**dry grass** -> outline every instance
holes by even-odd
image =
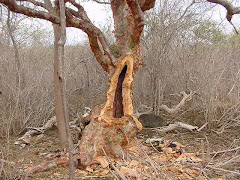
[[[181,143],[186,146],[185,151],[197,153],[199,157],[203,159],[203,164],[184,164],[185,167],[195,168],[204,172],[204,176],[210,178],[219,177],[224,175],[226,179],[237,180],[240,176],[236,173],[240,173],[239,164],[240,149],[223,153],[219,152],[235,148],[240,146],[239,134],[233,129],[232,129],[231,133],[227,133],[223,136],[219,136],[215,133],[211,132],[190,133],[182,132],[175,133],[171,132],[160,136],[165,139]],[[56,157],[64,155],[63,153],[59,151],[57,133],[56,129],[46,132],[43,137],[42,135],[34,137],[30,145],[28,145],[23,148],[19,146],[12,145],[12,141],[16,138],[14,136],[10,141],[10,143],[2,140],[1,152],[2,156],[2,177],[5,172],[6,179],[16,179],[24,175],[24,169],[34,166],[53,159]],[[170,171],[164,171],[161,169],[167,166],[163,164],[159,164],[150,154],[149,156],[147,151],[143,157],[143,162],[147,163],[150,169],[141,173],[141,179],[170,179],[175,180],[181,173],[174,170]],[[56,179],[68,179],[68,170],[67,166],[60,166],[58,167],[49,169],[45,171],[32,174],[29,179],[45,179],[49,178]],[[89,173],[90,174],[83,174],[76,172],[74,177],[79,178],[93,179],[98,177],[98,175]],[[179,169],[178,165],[174,165],[175,169]],[[112,179],[114,177],[110,176],[108,179]],[[155,134],[156,137],[160,135]]]

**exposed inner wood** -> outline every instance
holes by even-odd
[[[115,64],[116,70],[110,79],[109,83],[109,87],[107,93],[107,99],[105,104],[101,110],[97,120],[103,122],[109,125],[107,126],[112,126],[117,124],[120,125],[124,125],[124,122],[133,120],[138,130],[142,130],[142,126],[140,122],[133,115],[132,92],[132,87],[134,72],[134,56],[129,54],[123,57],[117,62]]]
[[[125,65],[119,76],[116,89],[114,99],[113,110],[114,108],[114,118],[120,118],[124,116],[123,101],[122,91],[123,85],[123,81],[124,81],[127,70],[127,66]]]

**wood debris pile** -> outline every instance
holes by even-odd
[[[176,179],[183,180],[187,179],[192,180],[196,179],[201,180],[208,180],[203,174],[201,170],[202,163],[202,159],[198,158],[195,153],[188,153],[183,150],[185,146],[177,142],[166,141],[161,139],[149,139],[141,143],[146,147],[145,150],[141,150],[142,155],[135,158],[131,157],[132,160],[123,159],[121,160],[117,159],[112,159],[107,156],[101,156],[97,157],[93,163],[83,169],[77,169],[76,172],[77,174],[81,174],[83,178],[96,177],[110,177],[114,176],[123,179],[147,179],[151,178],[158,179]],[[225,178],[218,178],[218,180],[222,180]]]
[[[148,139],[145,141],[141,140],[137,147],[139,147],[139,149],[135,151],[136,153],[122,159],[115,159],[111,157],[106,154],[106,156],[98,156],[90,165],[86,166],[79,166],[75,171],[75,176],[81,179],[96,178],[105,178],[124,179],[124,180],[129,179],[139,180],[152,178],[152,179],[173,180],[177,179],[182,180],[206,180],[210,178],[205,177],[203,172],[201,171],[202,167],[202,159],[198,158],[195,153],[188,153],[183,150],[185,146],[177,142],[173,142],[169,140],[157,139]],[[61,157],[44,163],[36,166],[26,168],[24,171],[27,174],[25,180],[31,174],[38,172],[45,171],[49,168],[55,168],[62,165],[68,165],[68,159],[67,154],[61,154]],[[223,180],[226,178],[218,178],[217,180]]]

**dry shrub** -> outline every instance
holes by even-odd
[[[28,47],[22,48],[20,52],[21,62],[21,68],[19,73],[16,73],[15,61],[14,56],[14,51],[12,47],[6,48],[3,54],[0,55],[2,60],[1,62],[0,77],[0,87],[1,91],[0,100],[0,121],[1,125],[0,132],[0,137],[8,137],[13,134],[16,135],[21,133],[26,130],[27,127],[37,127],[41,126],[55,114],[54,107],[54,92],[53,75],[53,50],[52,46],[38,47]],[[82,112],[85,106],[93,107],[98,104],[103,102],[107,81],[107,75],[104,73],[96,62],[90,50],[85,48],[88,45],[81,45],[66,47],[66,78],[67,82],[66,87],[68,99],[68,103],[70,114],[72,119]],[[19,84],[18,78],[22,79]]]
[[[239,38],[231,39],[222,43],[216,43],[203,41],[199,41],[194,34],[194,28],[199,26],[205,22],[202,11],[197,5],[192,7],[185,12],[186,7],[179,1],[162,1],[155,10],[151,11],[146,17],[147,24],[143,38],[145,66],[137,73],[134,88],[134,96],[136,107],[141,103],[146,104],[154,108],[155,115],[165,114],[158,109],[160,105],[165,104],[171,107],[177,104],[181,98],[175,95],[180,92],[193,90],[197,92],[192,101],[189,101],[179,113],[167,118],[173,121],[178,119],[186,122],[189,118],[193,124],[203,124],[208,121],[212,125],[217,125],[221,124],[218,120],[225,112],[239,101],[240,70],[239,53]],[[35,127],[43,124],[54,115],[53,53],[53,46],[42,43],[35,42],[32,46],[28,46],[27,43],[21,45],[19,50],[21,66],[19,71],[17,71],[14,54],[14,50],[5,38],[0,45],[1,50],[0,57],[1,61],[0,76],[0,90],[2,93],[0,96],[0,137],[7,137],[11,134],[15,135],[25,131],[27,127]],[[82,112],[84,107],[88,106],[92,108],[96,105],[102,103],[105,99],[105,94],[107,86],[107,74],[103,72],[90,51],[88,42],[77,45],[67,46],[66,51],[65,63],[66,71],[66,87],[70,117],[73,118]]]

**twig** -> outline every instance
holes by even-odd
[[[31,174],[32,173],[44,171],[50,168],[57,167],[55,166],[61,165],[65,165],[69,163],[69,159],[67,158],[61,158],[59,159],[59,158],[57,159],[43,163],[44,164],[40,164],[36,166],[30,167],[29,168],[25,170],[26,174],[24,178],[26,180],[28,180],[28,178]]]
[[[199,128],[196,130],[199,132],[208,125],[208,122],[207,122]]]
[[[233,27],[236,33],[236,34],[240,34],[239,33],[235,25],[230,21],[229,22]]]
[[[227,169],[218,168],[208,165],[206,167],[216,170],[222,171],[235,174],[240,175],[240,173],[235,171],[225,170]]]
[[[224,166],[233,162],[238,162],[235,160],[239,160],[240,156],[239,154],[238,156],[236,156],[227,161],[223,163],[220,162],[219,164],[215,165],[215,167]]]
[[[99,4],[112,4],[109,2],[105,1],[93,0],[95,2]]]
[[[109,165],[113,168],[120,177],[121,179],[126,180],[128,179],[120,172],[122,171],[120,171],[111,163],[110,162],[111,162],[104,149],[103,147],[102,150],[103,152],[107,158],[109,162]]]
[[[158,174],[158,170],[156,168],[156,166],[155,166],[153,161],[148,155],[145,151],[143,151],[145,156],[146,156],[149,161],[150,165],[152,166],[156,174]]]
[[[238,147],[237,147],[233,149],[224,150],[216,152],[209,153],[212,154],[217,154],[229,152],[238,150],[239,148],[240,150],[240,146]],[[204,154],[206,154],[205,152]]]
[[[7,160],[1,159],[0,158],[0,162],[13,165],[15,164],[15,162],[5,161]]]

